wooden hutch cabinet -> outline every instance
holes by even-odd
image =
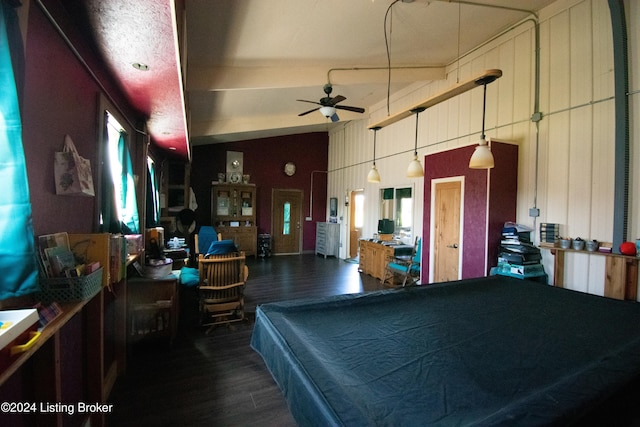
[[[248,256],[256,254],[257,248],[256,203],[256,189],[255,184],[242,184],[218,183],[212,185],[211,201],[212,211],[212,222],[217,232],[221,234],[224,240],[233,240],[238,247]]]

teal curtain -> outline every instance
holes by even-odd
[[[2,0],[0,10],[0,179],[5,189],[0,194],[0,300],[32,293],[38,290],[37,267],[30,198],[22,139],[22,129],[19,105],[9,43],[9,38],[16,35],[8,32],[18,28],[16,12]]]
[[[135,188],[135,183],[131,159],[124,132],[120,132],[118,144],[118,151],[120,156],[122,167],[122,191],[120,195],[121,198],[122,216],[121,220],[130,233],[139,234],[140,230],[139,221],[139,217],[137,205],[137,200]]]

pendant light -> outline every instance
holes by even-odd
[[[370,129],[374,131],[374,136],[373,159],[373,163],[372,167],[369,172],[367,177],[367,181],[371,183],[379,183],[380,181],[380,175],[376,167],[375,156],[376,143],[376,139],[377,131],[381,128],[379,127],[373,127],[375,128]]]
[[[422,166],[418,158],[417,152],[418,130],[418,117],[421,112],[425,110],[425,108],[417,108],[410,111],[416,116],[415,144],[414,147],[414,158],[410,163],[407,170],[406,176],[410,178],[418,178],[424,176],[424,171]]]
[[[487,143],[485,133],[485,120],[486,98],[486,88],[487,84],[493,82],[496,78],[492,76],[488,76],[476,82],[483,85],[483,99],[482,122],[482,131],[481,138],[472,155],[469,164],[469,168],[476,169],[489,169],[494,167],[494,158],[491,152],[491,150]]]

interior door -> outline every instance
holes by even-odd
[[[272,249],[274,254],[299,254],[301,246],[302,196],[302,192],[298,190],[283,190],[273,189],[272,218]]]
[[[462,184],[461,180],[435,183],[432,218],[433,254],[433,282],[459,280],[459,275],[461,236],[461,228],[460,224],[462,207],[461,202]]]
[[[362,216],[364,199],[364,190],[355,190],[350,193],[349,225],[350,230],[349,237],[349,254],[348,258],[356,258],[358,255],[358,244],[362,234],[362,225],[363,220]]]

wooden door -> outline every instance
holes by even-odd
[[[299,254],[301,246],[302,196],[302,192],[298,190],[281,190],[273,189],[272,216],[272,249],[274,254]]]
[[[439,282],[456,280],[460,278],[459,266],[460,262],[461,230],[460,222],[461,218],[461,202],[462,184],[460,180],[435,183],[433,210],[432,214],[434,219],[432,232],[433,238],[433,282]]]
[[[363,208],[361,205],[364,201],[364,190],[355,190],[350,193],[349,227],[350,231],[349,236],[349,251],[348,258],[356,258],[358,255],[358,244],[362,234],[362,220],[359,216]]]

